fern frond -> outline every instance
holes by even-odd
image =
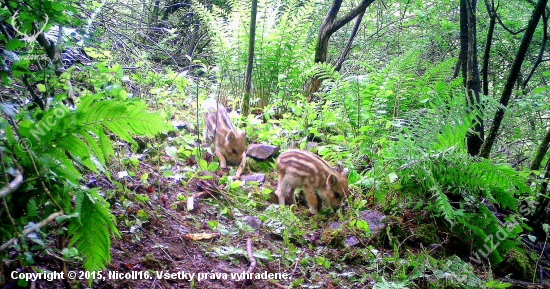
[[[437,184],[434,184],[434,187],[432,189],[433,194],[432,197],[435,201],[434,200],[435,207],[437,210],[451,226],[451,228],[456,220],[456,214],[454,209],[451,205],[448,198]]]
[[[87,191],[80,191],[76,197],[76,211],[80,216],[72,220],[69,229],[69,234],[71,238],[69,246],[75,246],[85,258],[84,267],[89,271],[96,271],[104,269],[111,260],[110,247],[111,249],[111,236],[119,237],[120,235],[116,227],[115,218],[109,211],[108,205],[104,199],[99,196],[96,189]]]
[[[517,198],[518,194],[526,194],[530,192],[527,178],[507,164],[495,164],[491,160],[474,158],[467,153],[464,141],[475,115],[464,109],[464,97],[459,100],[452,99],[442,107],[434,104],[431,110],[426,110],[422,118],[414,118],[414,126],[404,129],[406,137],[400,137],[388,154],[394,157],[393,161],[403,169],[401,183],[403,192],[409,193],[422,199],[430,198],[433,202],[426,207],[445,220],[455,234],[471,236],[479,256],[488,256],[493,264],[501,262],[509,250],[517,249],[519,245],[516,236],[521,230],[521,225],[511,230],[505,229],[487,206],[494,205],[517,212],[518,208]],[[449,197],[453,195],[453,200],[459,199],[458,203],[451,203]],[[485,254],[486,248],[499,247]],[[500,239],[490,240],[498,235]]]
[[[103,127],[99,127],[96,131],[98,135],[100,146],[102,150],[105,160],[109,159],[111,157],[115,156],[115,154],[113,148],[109,139],[107,135],[106,135]]]
[[[91,150],[91,155],[95,155],[102,165],[106,163],[106,159],[103,151],[99,145],[98,144],[98,140],[95,138],[97,137],[96,132],[91,130],[87,131],[86,130],[83,130],[79,131],[75,131],[74,133],[79,136],[83,138]],[[101,167],[100,169],[102,172],[104,171]]]
[[[55,143],[60,147],[70,153],[73,159],[77,160],[95,173],[99,173],[97,168],[90,158],[90,151],[86,143],[74,135],[68,135]]]
[[[49,168],[55,175],[58,180],[68,179],[72,184],[76,185],[82,177],[80,173],[76,168],[73,162],[66,154],[65,150],[58,148],[53,148],[48,150],[41,159],[43,166]]]
[[[94,103],[88,106],[84,107],[79,106],[77,110],[77,125],[90,130],[95,130],[100,126],[104,127],[125,141],[136,145],[135,141],[132,139],[132,135],[141,135],[151,137],[163,132],[167,131],[168,128],[163,118],[158,114],[150,113],[143,102],[123,102],[112,100],[102,100]]]
[[[329,80],[335,80],[340,78],[339,75],[334,66],[329,63],[323,62],[325,63],[315,63],[307,74],[309,76],[313,76]]]

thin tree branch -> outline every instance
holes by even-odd
[[[543,23],[543,37],[539,53],[535,62],[529,74],[524,81],[522,87],[524,90],[530,80],[534,74],[539,65],[542,63],[542,58],[543,58],[547,43],[548,39],[548,15],[544,13],[543,13],[542,17]]]
[[[19,188],[19,187],[23,182],[23,176],[20,170],[16,168],[15,173],[15,178],[8,184],[1,189],[0,190],[0,198],[3,198],[10,194]]]
[[[330,35],[337,31],[356,17],[361,13],[365,13],[363,12],[375,1],[373,0],[363,0],[359,5],[339,20],[335,21],[331,28],[328,31],[328,35]]]
[[[354,27],[350,36],[347,44],[339,59],[337,61],[336,67],[336,71],[340,71],[341,68],[343,63],[347,57],[347,56],[351,50],[352,45],[355,37],[357,33],[363,17],[365,12],[365,10],[364,10],[357,16]]]
[[[38,223],[24,230],[23,231],[23,235],[27,235],[32,232],[37,231],[41,228],[45,226],[54,220],[58,217],[63,216],[63,212],[60,211],[52,214],[45,219]],[[0,246],[0,251],[4,250],[12,244],[18,239],[16,238],[12,238]]]
[[[486,44],[483,59],[482,73],[483,95],[487,96],[489,93],[489,82],[488,78],[489,64],[490,54],[496,20],[496,14],[498,7],[498,5],[496,9],[493,1],[495,0],[491,1],[491,6],[489,6],[488,0],[485,0],[485,5],[490,17],[490,22],[488,30]]]
[[[513,35],[516,35],[526,30],[528,28],[524,28],[517,31],[513,31],[504,24],[501,20],[497,13],[495,13],[496,18],[499,24],[508,32]]]

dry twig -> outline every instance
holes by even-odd
[[[250,265],[247,271],[247,273],[251,273],[254,269],[256,265],[256,261],[253,255],[252,243],[252,239],[250,237],[247,241],[247,248],[248,256],[250,261]]]

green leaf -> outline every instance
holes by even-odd
[[[236,181],[231,182],[229,186],[230,189],[234,189],[242,187],[243,183],[243,182],[239,180],[234,180]]]
[[[217,162],[213,162],[208,164],[207,171],[212,172],[214,172],[218,170],[219,168],[219,164]]]
[[[15,38],[11,40],[6,44],[6,50],[13,51],[15,51],[22,47],[24,47],[25,44],[20,40],[17,38]]]
[[[358,174],[357,171],[353,170],[351,170],[349,174],[348,180],[350,184],[355,184],[361,177],[362,176]]]
[[[79,191],[76,197],[76,209],[80,217],[76,219],[72,219],[69,229],[69,235],[71,239],[68,246],[75,246],[84,257],[84,268],[89,271],[96,271],[105,269],[106,265],[110,263],[111,259],[110,249],[111,245],[111,241],[110,234],[116,237],[120,236],[115,223],[115,217],[111,214],[106,201],[98,195],[97,190],[91,190],[87,191]]]
[[[542,87],[538,87],[534,89],[533,88],[533,93],[537,93],[535,94],[544,92],[547,90],[548,90],[548,86],[544,86]]]
[[[447,86],[447,84],[445,82],[441,81],[439,82],[437,82],[436,85],[435,90],[439,93],[440,93],[446,90]]]
[[[27,204],[27,213],[29,217],[34,217],[38,216],[38,213],[36,201],[35,199],[30,199],[28,203]]]
[[[356,224],[355,224],[358,229],[363,231],[364,232],[368,234],[370,234],[370,227],[367,221],[360,219],[358,220],[357,220]]]
[[[176,147],[172,146],[169,146],[165,147],[165,153],[169,156],[173,158],[176,158],[177,156],[178,149]]]
[[[42,92],[46,92],[46,86],[43,84],[40,83],[36,85],[36,88],[38,88],[38,91]]]
[[[207,170],[208,166],[208,163],[205,161],[207,160],[201,159],[197,162],[198,164],[200,169],[203,170]]]
[[[145,173],[141,175],[140,180],[144,183],[148,181],[149,177],[149,173]]]

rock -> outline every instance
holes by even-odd
[[[324,237],[323,241],[328,244],[335,247],[341,246],[350,247],[359,246],[363,244],[368,244],[370,240],[380,234],[387,226],[387,216],[381,212],[368,210],[360,212],[360,219],[367,222],[371,231],[371,235],[362,234],[356,235],[358,234],[351,231],[358,228],[353,228],[350,230],[349,225],[350,227],[349,221],[343,222],[335,221],[329,222],[327,227],[323,232]]]
[[[520,280],[528,280],[533,276],[536,269],[534,265],[530,260],[527,253],[514,249],[508,252],[502,262],[498,264],[497,268],[495,268],[495,272],[506,275],[511,275],[512,278]],[[482,249],[479,249],[479,253],[483,252]]]
[[[259,144],[250,144],[246,153],[248,157],[249,156],[258,161],[264,161],[268,159],[273,157],[279,150],[280,148],[276,146],[271,145]]]
[[[262,222],[258,217],[252,216],[243,216],[241,220],[245,223],[249,225],[251,227],[257,230],[261,227],[262,223]]]
[[[315,142],[308,142],[307,147],[306,145],[306,150],[311,151],[311,149],[316,148],[320,145],[319,144]]]
[[[174,120],[173,119],[172,124],[177,130],[183,130],[187,132],[191,131],[190,130],[190,124],[186,122],[178,120]]]
[[[343,224],[342,222],[338,222],[334,221],[335,222],[331,222],[329,223],[329,227],[331,230],[335,230],[339,228],[341,228],[339,227]]]
[[[366,211],[362,211],[360,214],[360,218],[368,223],[371,231],[372,237],[374,237],[380,234],[382,230],[386,228],[387,226],[387,219],[386,215],[381,212],[377,211],[372,211],[368,210]]]
[[[265,174],[259,173],[254,173],[256,174],[248,175],[243,175],[239,178],[244,182],[245,186],[248,182],[257,182],[261,185],[265,182],[266,178]]]
[[[350,236],[346,238],[346,244],[348,247],[352,247],[359,244],[360,243],[356,236]]]

